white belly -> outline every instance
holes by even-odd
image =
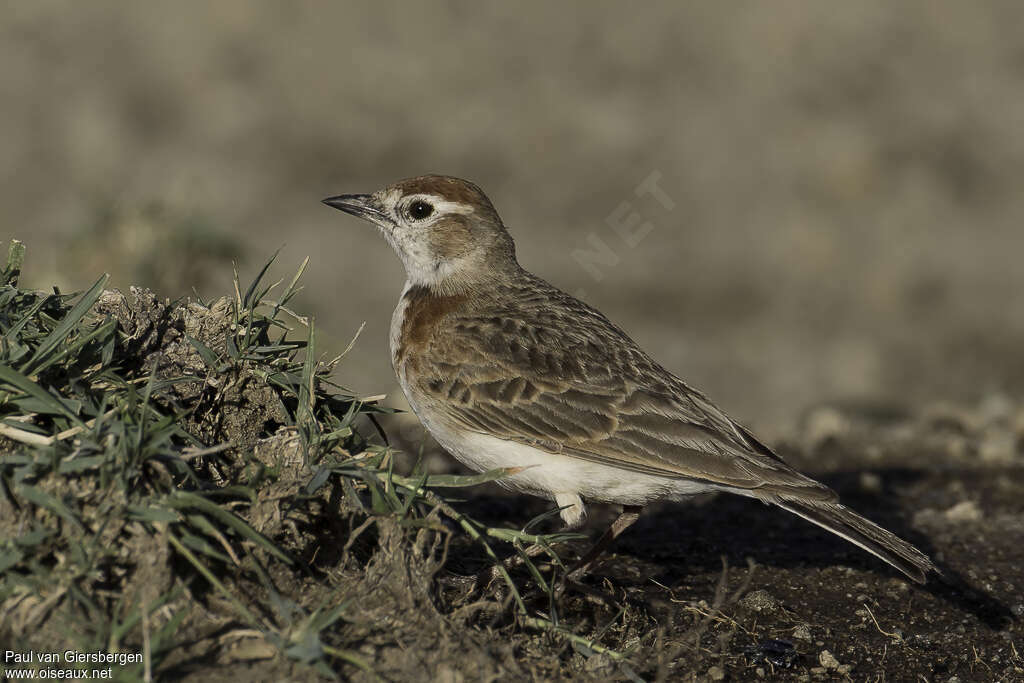
[[[559,494],[569,494],[595,501],[634,505],[644,505],[658,499],[676,499],[714,489],[702,483],[639,473],[570,456],[551,453],[520,443],[473,432],[455,432],[424,422],[433,437],[454,456],[470,468],[477,471],[514,467],[525,469],[499,482],[511,488],[535,495],[553,497]]]

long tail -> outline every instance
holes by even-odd
[[[838,503],[818,500],[803,500],[779,494],[770,501],[775,504],[857,545],[893,566],[917,583],[925,583],[927,572],[938,570],[929,558],[914,546]]]

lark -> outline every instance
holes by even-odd
[[[471,469],[517,468],[516,473],[499,481],[508,488],[554,500],[567,527],[577,527],[586,515],[585,501],[620,504],[623,511],[581,562],[585,566],[637,519],[642,507],[656,500],[678,501],[704,492],[729,492],[776,505],[856,544],[922,584],[935,565],[915,547],[840,504],[836,492],[787,465],[776,453],[696,390],[652,359],[623,331],[600,312],[524,269],[517,261],[513,240],[488,197],[473,183],[453,177],[429,175],[403,180],[371,194],[347,194],[324,199],[324,203],[375,224],[403,262],[408,277],[392,319],[390,338],[392,365],[413,412],[442,447]]]

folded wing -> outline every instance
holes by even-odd
[[[813,500],[832,501],[837,497],[830,489],[796,472],[704,397],[649,358],[627,335],[596,311],[554,289],[538,297],[522,296],[502,308],[453,316],[431,337],[429,352],[418,356],[416,377],[418,393],[437,398],[434,406],[455,426],[627,470],[667,477],[693,479],[728,488],[739,489],[768,500],[795,495]],[[554,293],[563,298],[559,306],[543,305]],[[571,324],[563,312],[572,311]]]

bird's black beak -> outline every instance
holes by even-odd
[[[326,198],[322,202],[327,205],[363,219],[378,223],[385,219],[385,215],[377,201],[369,194],[349,194]]]

